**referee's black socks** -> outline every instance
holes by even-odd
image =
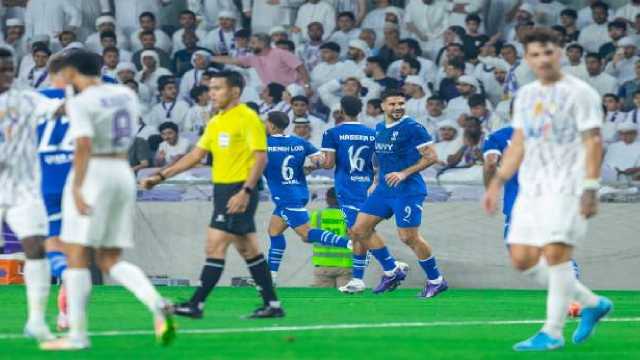
[[[261,295],[265,306],[280,307],[280,304],[275,293],[269,267],[262,253],[254,258],[250,259],[245,259],[251,275],[254,280]]]
[[[202,311],[205,300],[216,285],[220,278],[224,269],[225,260],[221,259],[207,258],[200,277],[201,283],[200,287],[197,288],[190,301],[193,304],[198,306]]]

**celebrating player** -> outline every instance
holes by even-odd
[[[553,350],[564,346],[563,330],[570,302],[574,299],[582,305],[581,321],[573,336],[573,343],[582,343],[591,335],[597,322],[611,310],[612,304],[608,299],[595,295],[576,279],[571,262],[573,247],[586,235],[587,219],[596,214],[602,149],[600,130],[603,116],[598,95],[589,85],[574,77],[561,72],[562,43],[551,30],[537,28],[524,35],[525,58],[538,80],[521,88],[515,98],[513,122],[514,133],[508,150],[483,199],[483,206],[488,213],[495,212],[501,187],[518,171],[519,193],[513,209],[511,227],[507,238],[514,266],[531,278],[548,286],[547,303],[547,318],[542,329],[532,337],[513,346],[516,351]]]
[[[373,156],[375,147],[375,131],[358,122],[357,118],[362,109],[362,102],[357,97],[346,96],[341,99],[341,112],[344,117],[345,121],[326,131],[323,136],[322,145],[322,150],[325,156],[323,167],[329,169],[335,167],[335,188],[339,205],[344,215],[349,231],[354,227],[357,215],[366,199],[374,178]],[[352,279],[338,290],[344,293],[359,293],[364,291],[366,286],[363,280],[367,261],[367,249],[359,242],[355,242],[353,246]],[[374,232],[372,236],[379,236]]]
[[[431,298],[447,290],[448,286],[438,270],[431,247],[419,233],[419,228],[422,218],[422,204],[427,194],[427,188],[420,172],[436,162],[437,156],[430,146],[432,139],[427,130],[413,119],[405,115],[405,97],[400,91],[388,90],[382,96],[382,107],[385,114],[385,121],[376,126],[375,152],[379,165],[378,184],[362,207],[352,231],[353,241],[362,243],[382,265],[384,272],[381,282],[373,291],[377,293],[394,290],[406,277],[406,270],[395,261],[381,239],[372,235],[377,224],[395,215],[400,240],[412,249],[427,277],[426,285],[419,296],[426,298]]]
[[[154,314],[156,337],[161,344],[166,345],[174,338],[175,330],[170,314],[170,304],[159,295],[143,272],[138,267],[120,259],[122,249],[132,246],[133,236],[134,207],[136,198],[135,177],[126,160],[127,151],[134,135],[134,127],[140,113],[135,94],[126,86],[101,83],[100,76],[101,64],[98,55],[84,51],[74,51],[65,55],[61,68],[61,75],[81,93],[67,101],[66,109],[70,122],[69,135],[75,142],[74,164],[63,193],[63,218],[61,238],[64,243],[69,265],[63,276],[68,295],[69,336],[41,343],[42,350],[77,350],[90,347],[87,330],[86,308],[92,285],[88,268],[89,248],[94,248],[99,267],[131,292]]]
[[[175,314],[195,318],[202,318],[206,299],[221,277],[228,247],[233,244],[247,263],[249,270],[259,289],[263,299],[263,306],[254,311],[250,318],[260,318],[283,317],[284,313],[275,293],[268,265],[259,247],[254,218],[258,203],[258,193],[256,187],[267,162],[267,144],[265,127],[256,113],[247,106],[239,102],[244,86],[242,75],[233,71],[224,71],[214,74],[210,83],[210,96],[214,105],[220,112],[210,120],[203,135],[194,149],[175,163],[141,182],[142,187],[149,189],[166,179],[196,166],[210,151],[213,156],[212,178],[214,179],[214,209],[208,230],[206,251],[207,259],[201,274],[201,283],[189,301],[175,307]]]
[[[309,227],[309,214],[305,207],[309,198],[309,194],[305,174],[305,161],[308,157],[317,169],[322,153],[307,141],[296,136],[285,135],[284,132],[289,124],[289,116],[283,112],[276,111],[268,114],[267,124],[268,138],[268,160],[265,174],[273,201],[276,206],[269,224],[269,233],[271,244],[269,251],[269,264],[272,277],[275,282],[280,264],[286,248],[286,242],[283,233],[289,226],[299,235],[304,242],[316,243],[320,245],[346,248],[351,246],[350,241],[331,232]]]

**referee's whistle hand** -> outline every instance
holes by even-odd
[[[227,213],[232,214],[237,214],[245,212],[249,203],[250,198],[248,194],[244,191],[240,191],[240,192],[231,197],[227,203]]]
[[[153,177],[148,177],[141,180],[140,179],[139,185],[142,189],[147,190],[151,190],[154,186],[158,184],[156,177],[151,176]]]

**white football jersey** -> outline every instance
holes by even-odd
[[[49,118],[62,104],[63,100],[57,99],[50,99],[32,90],[21,90],[13,88],[0,95],[0,206],[12,206],[20,202],[40,197],[40,167],[37,152],[37,123],[43,117]]]
[[[525,155],[518,174],[520,192],[536,196],[544,194],[552,194],[579,195],[582,191],[582,186],[585,176],[585,151],[582,141],[581,132],[601,127],[603,116],[600,98],[595,90],[585,82],[573,76],[564,74],[561,80],[551,85],[544,85],[537,81],[530,83],[518,90],[514,105],[513,127],[523,131],[525,139]]]
[[[92,155],[107,154],[126,154],[135,135],[140,114],[140,109],[136,94],[126,86],[114,84],[101,84],[86,89],[66,102],[66,112],[70,120],[70,126],[69,131],[72,138],[87,137],[92,139]]]

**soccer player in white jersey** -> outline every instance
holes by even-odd
[[[582,305],[581,321],[571,338],[575,344],[582,343],[592,334],[596,323],[613,309],[611,301],[593,293],[576,279],[571,262],[573,249],[586,234],[587,219],[597,214],[597,193],[602,155],[602,140],[600,132],[603,117],[599,95],[582,80],[561,72],[562,49],[559,40],[551,30],[535,28],[524,36],[525,58],[538,80],[519,89],[514,104],[513,126],[515,130],[501,166],[492,180],[483,199],[483,208],[489,213],[495,212],[500,188],[518,171],[520,190],[514,206],[510,231],[507,238],[514,266],[529,278],[547,286],[547,315],[543,328],[532,337],[513,346],[515,351],[541,351],[564,347],[563,331],[569,306],[573,299]]]
[[[80,93],[66,102],[66,113],[70,121],[69,135],[75,140],[75,151],[73,167],[65,186],[62,205],[63,223],[60,237],[65,244],[65,251],[68,257],[68,267],[63,276],[67,290],[68,304],[69,336],[41,343],[42,350],[77,350],[89,347],[87,328],[86,308],[92,285],[88,267],[90,247],[95,249],[98,266],[135,295],[154,315],[156,336],[159,343],[166,345],[173,339],[175,332],[169,303],[161,297],[141,270],[120,258],[122,249],[132,246],[134,210],[136,187],[134,175],[127,162],[127,151],[135,133],[136,121],[141,113],[135,95],[127,86],[100,83],[100,57],[83,50],[66,53],[61,69],[62,77]]]
[[[52,336],[45,321],[45,314],[50,286],[50,270],[49,263],[45,256],[44,240],[48,233],[47,215],[40,191],[40,169],[37,154],[36,128],[39,118],[53,115],[63,102],[59,100],[51,100],[31,90],[18,90],[11,87],[15,74],[15,66],[12,53],[5,49],[0,49],[0,222],[5,221],[21,241],[26,258],[24,269],[24,276],[26,287],[28,311],[28,318],[24,331],[25,335],[41,341],[51,339]]]

